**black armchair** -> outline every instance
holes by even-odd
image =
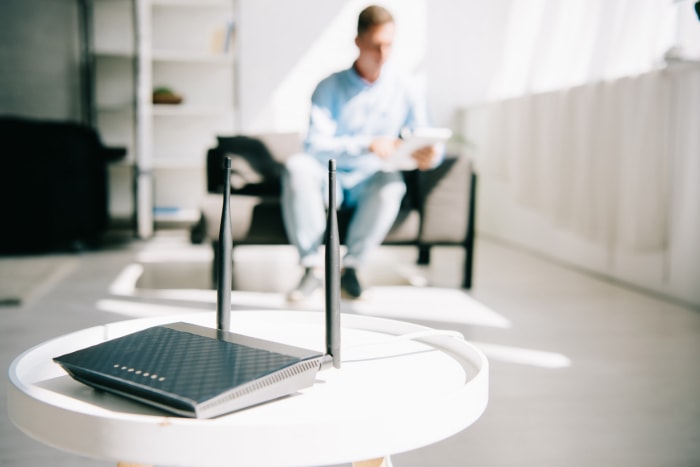
[[[295,134],[268,134],[269,135],[220,137],[218,146],[209,150],[207,156],[207,194],[201,205],[202,220],[194,229],[196,240],[210,240],[216,255],[222,203],[223,181],[223,157],[232,156],[231,206],[233,230],[233,245],[289,244],[281,214],[280,191],[280,174],[284,158],[300,150],[299,136]],[[439,167],[428,171],[408,171],[402,172],[408,189],[399,214],[383,245],[415,245],[419,250],[418,261],[421,265],[430,262],[430,250],[433,245],[461,246],[465,251],[462,286],[471,289],[473,264],[476,177],[469,159],[463,156],[449,155]],[[340,238],[342,244],[352,211],[342,208],[338,213]]]

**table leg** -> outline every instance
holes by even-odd
[[[352,467],[391,467],[391,462],[388,456],[384,458],[379,458],[365,461],[353,462]]]

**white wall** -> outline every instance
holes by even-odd
[[[425,67],[427,71],[427,94],[433,118],[437,125],[458,128],[458,111],[461,107],[483,102],[486,98],[490,86],[497,69],[505,42],[506,20],[512,0],[469,1],[449,0],[431,0],[427,16],[428,41]]]
[[[244,132],[285,131],[304,131],[307,125],[311,94],[318,81],[329,74],[349,67],[356,57],[357,52],[354,44],[357,16],[368,2],[353,0],[342,1],[300,0],[289,2],[274,0],[239,0],[237,43],[239,54],[239,78],[240,130]],[[426,34],[426,0],[392,1],[381,2],[394,14],[397,24],[397,34],[393,59],[402,67],[421,73],[425,54]]]
[[[348,67],[357,56],[354,40],[357,15],[370,2],[354,0],[337,1],[305,0],[286,2],[275,0],[239,0],[239,22],[238,26],[240,127],[241,131],[303,131],[306,126],[311,94],[316,83],[331,72]],[[453,126],[460,107],[484,100],[500,62],[508,16],[512,0],[391,0],[378,3],[388,8],[396,16],[397,32],[393,60],[424,81],[433,121],[439,126]]]

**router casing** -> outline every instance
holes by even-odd
[[[150,328],[54,358],[73,378],[88,385],[160,408],[181,416],[199,418],[210,418],[283,397],[314,384],[316,375],[324,361],[323,353],[187,323],[175,323]]]

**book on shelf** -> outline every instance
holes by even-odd
[[[233,20],[229,20],[225,25],[214,29],[211,36],[210,48],[212,53],[219,53],[228,54],[232,52],[234,48],[233,45],[235,38],[235,23]]]

